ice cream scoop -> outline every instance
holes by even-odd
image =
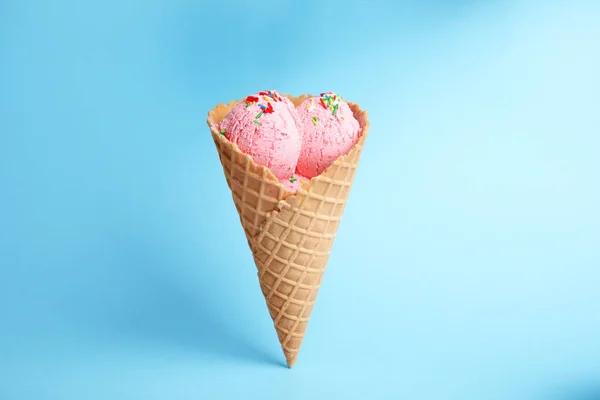
[[[219,127],[221,134],[237,145],[242,152],[251,156],[255,163],[269,168],[282,183],[288,182],[295,171],[302,143],[301,130],[298,129],[294,108],[289,105],[289,100],[282,97],[275,91],[262,91],[250,96],[236,105],[225,117]]]
[[[299,128],[303,133],[302,145],[297,165],[297,172],[309,178],[319,175],[340,156],[349,152],[358,139],[360,128],[359,124],[348,105],[340,96],[332,92],[326,92],[317,97],[311,97],[305,100],[296,108],[299,124]]]

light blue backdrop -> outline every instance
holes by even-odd
[[[168,0],[48,1],[0,0],[0,400],[303,399],[512,399],[592,400],[600,397],[600,1],[216,1]],[[212,106],[268,87],[295,94],[333,90],[369,109],[372,129],[301,354],[293,370],[287,369],[258,285],[255,270],[204,118]]]

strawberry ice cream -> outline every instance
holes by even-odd
[[[221,134],[237,145],[242,152],[251,156],[255,163],[268,167],[283,184],[295,186],[290,180],[295,171],[302,143],[302,132],[297,125],[297,117],[293,105],[289,99],[281,97],[276,91],[264,91],[249,96],[243,101],[237,104],[225,117],[219,127]]]
[[[297,165],[297,172],[309,178],[319,175],[340,156],[349,152],[358,139],[360,127],[347,103],[336,94],[332,92],[323,93],[318,97],[312,97],[307,99],[296,108],[299,122],[299,129],[303,135],[302,147]]]

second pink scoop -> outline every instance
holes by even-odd
[[[319,175],[326,169],[340,156],[348,153],[357,141],[360,127],[347,103],[336,94],[331,91],[320,96],[307,99],[296,108],[300,124],[299,128],[303,133],[302,146],[297,165],[297,172],[309,178]]]

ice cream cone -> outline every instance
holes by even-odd
[[[218,124],[238,101],[226,105],[220,104],[208,113],[208,122],[230,190],[257,267],[260,285],[288,364],[291,368],[296,360],[319,289],[344,209],[367,134],[369,124],[366,111],[362,111],[357,104],[348,103],[361,128],[361,134],[355,146],[345,155],[340,157],[320,175],[306,182],[295,194],[288,192],[268,168],[255,164],[250,156],[243,154],[236,145],[219,133]],[[307,96],[287,96],[298,106]]]

